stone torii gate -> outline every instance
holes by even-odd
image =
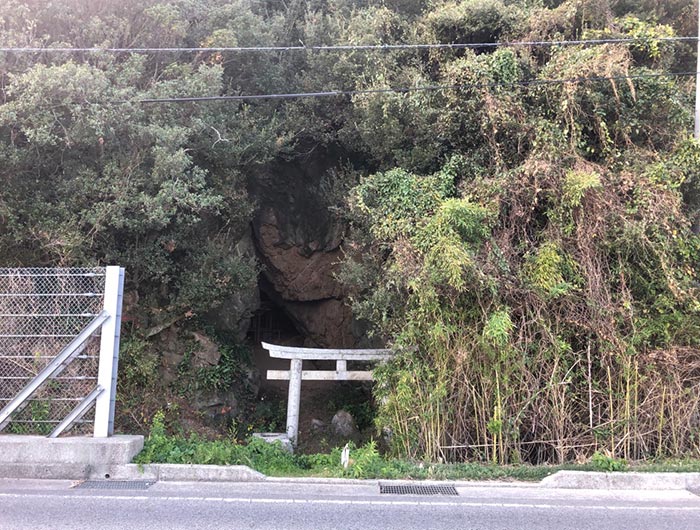
[[[295,347],[271,344],[262,342],[262,347],[269,351],[270,357],[290,360],[290,370],[267,370],[267,380],[289,380],[288,403],[286,425],[286,431],[287,437],[292,444],[296,445],[298,434],[301,380],[351,381],[373,381],[373,375],[371,371],[347,371],[347,361],[387,361],[393,356],[389,349],[327,349]],[[336,361],[336,370],[302,370],[304,360]]]

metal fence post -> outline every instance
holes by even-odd
[[[97,397],[95,406],[94,437],[107,437],[113,434],[119,347],[124,277],[124,269],[117,266],[108,266],[105,270],[105,282],[104,309],[109,312],[110,317],[102,327],[100,349],[98,379],[98,385],[106,390]]]

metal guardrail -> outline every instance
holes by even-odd
[[[119,267],[98,268],[0,268],[0,431],[23,434],[49,434],[55,436],[75,423],[75,431],[86,434],[92,429],[94,436],[106,436],[111,433],[116,385],[116,370],[124,270]]]
[[[58,375],[66,369],[74,358],[84,349],[86,341],[96,332],[109,317],[109,313],[102,311],[81,332],[48,363],[46,367],[33,378],[29,382],[18,394],[14,396],[4,408],[0,412],[0,431],[10,422],[11,415],[26,403],[29,398],[36,393],[43,384],[49,379]]]

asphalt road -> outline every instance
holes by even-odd
[[[377,484],[341,485],[282,483],[157,483],[145,490],[123,489],[74,489],[75,483],[66,481],[0,480],[0,530],[46,530],[75,529],[105,530],[292,529],[363,529],[535,530],[640,529],[700,530],[700,497],[686,491],[606,491],[550,489],[522,486],[499,487],[478,485],[457,488],[458,496],[412,496],[379,494]]]

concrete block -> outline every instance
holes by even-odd
[[[141,466],[131,463],[132,459],[143,449],[144,440],[142,436],[116,436],[107,438],[75,437],[51,439],[39,436],[1,435],[0,440],[0,478],[64,479],[73,480],[98,479],[182,481],[220,481],[245,482],[265,480],[265,476],[245,466],[176,465],[170,464],[153,464]]]
[[[145,465],[127,464],[128,465],[112,466],[105,475],[97,475],[90,477],[95,479],[132,480],[175,481],[188,482],[211,481],[216,482],[257,482],[265,480],[265,476],[246,466],[237,465],[225,466],[177,464],[149,464]]]
[[[697,489],[700,485],[700,473],[674,473],[670,472],[660,473],[618,472],[560,471],[540,481],[540,485],[546,487],[572,489],[596,489],[619,490],[674,490]]]
[[[246,466],[236,465],[227,466],[205,465],[189,465],[159,464],[159,480],[164,481],[193,481],[238,482],[257,482],[265,480],[264,475]]]
[[[294,449],[293,445],[290,439],[286,433],[253,433],[253,437],[261,439],[268,443],[274,444],[276,442],[280,442],[282,448],[289,452],[289,453],[293,453]]]
[[[157,481],[159,478],[159,464],[153,464],[141,465],[133,464],[127,464],[109,467],[104,474],[91,476],[90,478],[95,479],[130,480],[152,480]]]
[[[132,436],[122,435],[105,438],[82,437],[48,438],[37,436],[9,435],[1,435],[0,440],[0,464],[81,464],[93,467],[101,467],[129,463],[142,450],[144,441],[143,436]]]

